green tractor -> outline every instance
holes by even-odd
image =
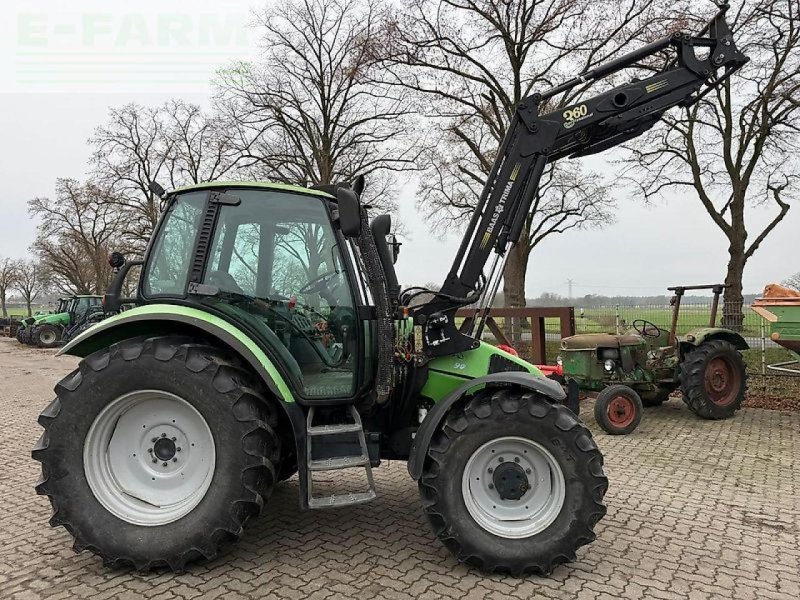
[[[708,419],[726,419],[740,407],[745,395],[747,374],[740,351],[748,349],[748,344],[739,333],[715,326],[720,294],[726,286],[714,285],[670,287],[673,294],[671,327],[668,331],[640,318],[632,322],[632,330],[621,335],[603,334],[581,334],[562,339],[559,359],[567,385],[574,381],[580,390],[597,393],[594,410],[595,420],[608,434],[617,435],[631,433],[641,421],[643,406],[657,406],[664,402],[674,390],[680,389],[687,405],[698,416]],[[686,290],[712,290],[713,302],[708,326],[691,330],[682,335],[677,335],[681,300]]]
[[[67,299],[60,299],[58,312],[37,318],[29,325],[28,343],[43,348],[53,348],[64,342],[64,334],[70,330],[73,326],[84,321],[91,313],[102,310],[102,297],[97,295],[80,295]]]
[[[38,313],[28,318],[22,319],[21,324],[16,333],[17,340],[23,344],[34,344],[32,334],[34,327],[38,322],[46,317],[64,319],[68,319],[67,308],[71,299],[69,298],[59,298],[58,303],[55,309],[51,311],[43,313]]]
[[[404,460],[421,493],[422,505],[434,533],[456,557],[493,573],[545,573],[575,557],[578,548],[593,541],[595,524],[605,515],[603,459],[586,426],[565,405],[565,390],[522,359],[479,341],[512,244],[518,240],[548,162],[610,148],[650,128],[670,107],[689,105],[747,62],[734,45],[722,9],[698,37],[674,34],[524,101],[519,106],[446,279],[439,289],[400,288],[393,265],[399,251],[388,214],[369,220],[360,199],[364,181],[310,188],[264,183],[207,183],[166,193],[157,183],[150,186],[166,206],[142,261],[112,255],[111,266],[119,270],[103,301],[110,313],[129,301],[137,306],[98,323],[65,345],[61,352],[83,358],[76,369],[56,385],[56,397],[38,417],[44,431],[32,454],[43,468],[36,492],[48,496],[54,510],[51,525],[67,527],[78,551],[89,549],[110,564],[181,570],[191,561],[216,557],[220,543],[238,538],[246,521],[259,514],[276,484],[296,474],[300,509],[328,509],[362,504],[377,498],[372,469],[385,460]],[[595,95],[568,110],[540,111],[548,99],[667,51],[675,56],[662,72]],[[121,298],[124,280],[133,265],[141,265],[135,299]],[[456,323],[457,308],[477,305],[474,318]],[[694,56],[695,45],[713,48],[705,57]]]

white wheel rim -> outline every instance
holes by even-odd
[[[565,500],[565,480],[562,470],[551,453],[539,444],[526,438],[509,436],[496,439],[486,443],[475,451],[466,464],[462,477],[462,494],[467,510],[477,524],[487,531],[500,537],[511,539],[527,538],[539,534],[550,526],[560,513]],[[525,474],[529,487],[519,499],[502,498],[495,484],[495,468],[507,469],[513,464],[512,474]]]
[[[202,500],[209,488],[215,469],[215,449],[213,436],[203,416],[184,399],[168,392],[153,390],[141,390],[118,397],[107,405],[94,420],[84,442],[83,459],[85,476],[94,496],[109,512],[129,523],[146,526],[156,526],[174,522],[191,512]]]
[[[39,336],[42,343],[47,345],[55,343],[56,339],[55,332],[47,330]]]

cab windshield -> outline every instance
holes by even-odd
[[[305,397],[348,397],[354,393],[355,379],[356,326],[355,311],[339,248],[323,198],[264,189],[234,189],[225,192],[240,198],[239,205],[221,205],[202,276],[203,291],[191,298],[224,313],[261,339],[276,355],[295,384],[295,388]],[[173,202],[154,246],[143,281],[146,297],[185,297],[200,223],[207,208],[208,191],[185,192]]]

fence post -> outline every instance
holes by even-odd
[[[619,310],[620,306],[621,305],[617,304],[615,306],[615,331],[618,336],[621,332],[620,331],[620,314]]]
[[[766,376],[766,340],[765,321],[763,317],[761,317],[760,322],[761,351],[761,374]]]

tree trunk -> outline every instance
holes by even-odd
[[[32,309],[31,302],[30,300],[26,300],[27,315],[28,317],[32,317]]]
[[[731,242],[729,249],[729,258],[725,283],[731,287],[725,289],[723,300],[723,310],[722,325],[727,328],[736,331],[742,330],[744,318],[743,311],[742,279],[746,260],[744,249],[744,239],[741,243]]]
[[[526,275],[529,257],[527,237],[522,235],[519,243],[509,250],[509,255],[504,274],[503,286],[505,307],[526,307],[525,289]],[[521,342],[522,320],[515,318],[505,318],[504,331],[509,340],[516,346]]]

